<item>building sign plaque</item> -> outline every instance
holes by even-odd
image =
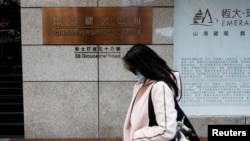
[[[42,8],[43,40],[43,44],[90,44],[133,44],[137,43],[152,44],[152,8],[148,7],[74,7],[70,8],[67,7],[63,8]]]

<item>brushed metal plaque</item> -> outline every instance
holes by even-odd
[[[42,14],[43,36],[43,44],[47,45],[52,44],[87,44],[91,45],[96,44],[134,44],[139,43],[148,44],[152,44],[152,7],[63,7],[61,8],[42,8]]]

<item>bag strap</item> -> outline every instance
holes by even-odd
[[[149,122],[149,126],[151,126],[158,125],[155,118],[156,118],[155,114],[152,100],[151,95],[151,93],[153,86],[152,86],[149,93],[148,106],[148,110]]]

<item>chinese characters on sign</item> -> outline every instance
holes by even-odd
[[[184,109],[188,114],[197,115],[220,115],[224,114],[237,115],[250,114],[249,110],[250,106],[250,58],[249,54],[250,50],[250,42],[249,38],[250,34],[250,1],[240,0],[222,0],[218,1],[214,0],[203,0],[202,3],[195,0],[188,0],[188,3],[183,4],[183,1],[174,1],[175,3],[174,14],[175,27],[174,42],[174,68],[179,71],[182,79],[182,90],[183,96],[180,103],[184,105]]]
[[[210,36],[215,36],[213,37],[220,36],[226,36],[224,37],[229,36],[230,36],[229,33],[229,31],[224,31],[220,33],[218,32],[220,31],[214,31],[208,32],[210,31],[204,31],[199,33],[198,31],[194,31],[193,34],[193,36],[205,36],[203,37]],[[239,31],[238,34],[240,36],[245,36],[246,34],[246,32],[244,31]],[[250,33],[250,32],[248,33],[249,35]]]
[[[152,9],[149,7],[125,7],[121,8],[115,7],[107,7],[103,8],[43,8],[43,43],[46,44],[132,44],[139,43],[152,44]]]
[[[75,58],[78,59],[82,59],[80,58],[87,59],[91,59],[95,58],[93,59],[100,58],[119,58],[121,57],[121,53],[120,46],[97,46],[99,47],[95,46],[96,47],[90,46],[86,46],[82,47],[79,46],[75,47],[74,54],[75,52]]]
[[[183,101],[182,99],[183,104],[191,103],[198,106],[200,102],[204,105],[219,105],[222,103],[225,105],[236,105],[240,103],[242,105],[250,105],[250,95],[247,93],[250,93],[250,82],[245,78],[250,78],[250,57],[244,58],[219,58],[181,58],[181,70],[182,78],[184,79],[188,78],[193,80],[193,82],[183,82],[183,91],[188,91],[190,95],[183,95]],[[218,78],[222,81],[206,81],[207,79],[214,80],[218,80]],[[223,83],[223,79],[231,80]],[[233,81],[236,79],[240,80],[240,82]]]
[[[227,9],[223,8],[221,14],[221,21],[218,21],[218,19],[213,19],[210,13],[209,9],[207,9],[203,17],[202,18],[198,18],[204,13],[200,10],[195,14],[194,20],[194,24],[191,25],[200,24],[197,20],[202,20],[201,23],[205,25],[205,23],[204,22],[206,18],[210,19],[209,22],[211,24],[215,23],[220,22],[221,26],[224,27],[249,27],[250,25],[250,9],[242,10],[237,8],[235,9]],[[193,32],[193,36],[230,36],[230,32],[227,30],[219,32],[218,30],[212,31],[205,30],[200,32],[196,31]],[[244,36],[246,35],[246,31],[244,30],[239,30],[238,33],[239,36]],[[247,32],[248,36],[250,33],[248,30]],[[206,25],[208,25],[207,23]]]

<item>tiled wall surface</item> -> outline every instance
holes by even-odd
[[[72,45],[51,45],[45,46],[42,42],[42,7],[110,7],[141,6],[151,6],[153,9],[153,44],[149,45],[172,66],[173,64],[173,37],[174,31],[173,27],[174,5],[174,0],[21,0],[22,47],[23,73],[25,132],[25,138],[85,138],[122,137],[122,126],[129,103],[134,82],[133,75],[125,70],[121,58],[87,58],[76,59],[74,52],[76,46]],[[250,117],[238,116],[205,117],[201,116],[190,117],[200,136],[207,137],[207,124],[250,124]],[[115,45],[121,47],[121,57],[132,45]],[[84,47],[88,45],[79,45],[79,47]],[[94,47],[98,45],[92,45],[88,47]],[[109,47],[112,45],[100,45]]]

